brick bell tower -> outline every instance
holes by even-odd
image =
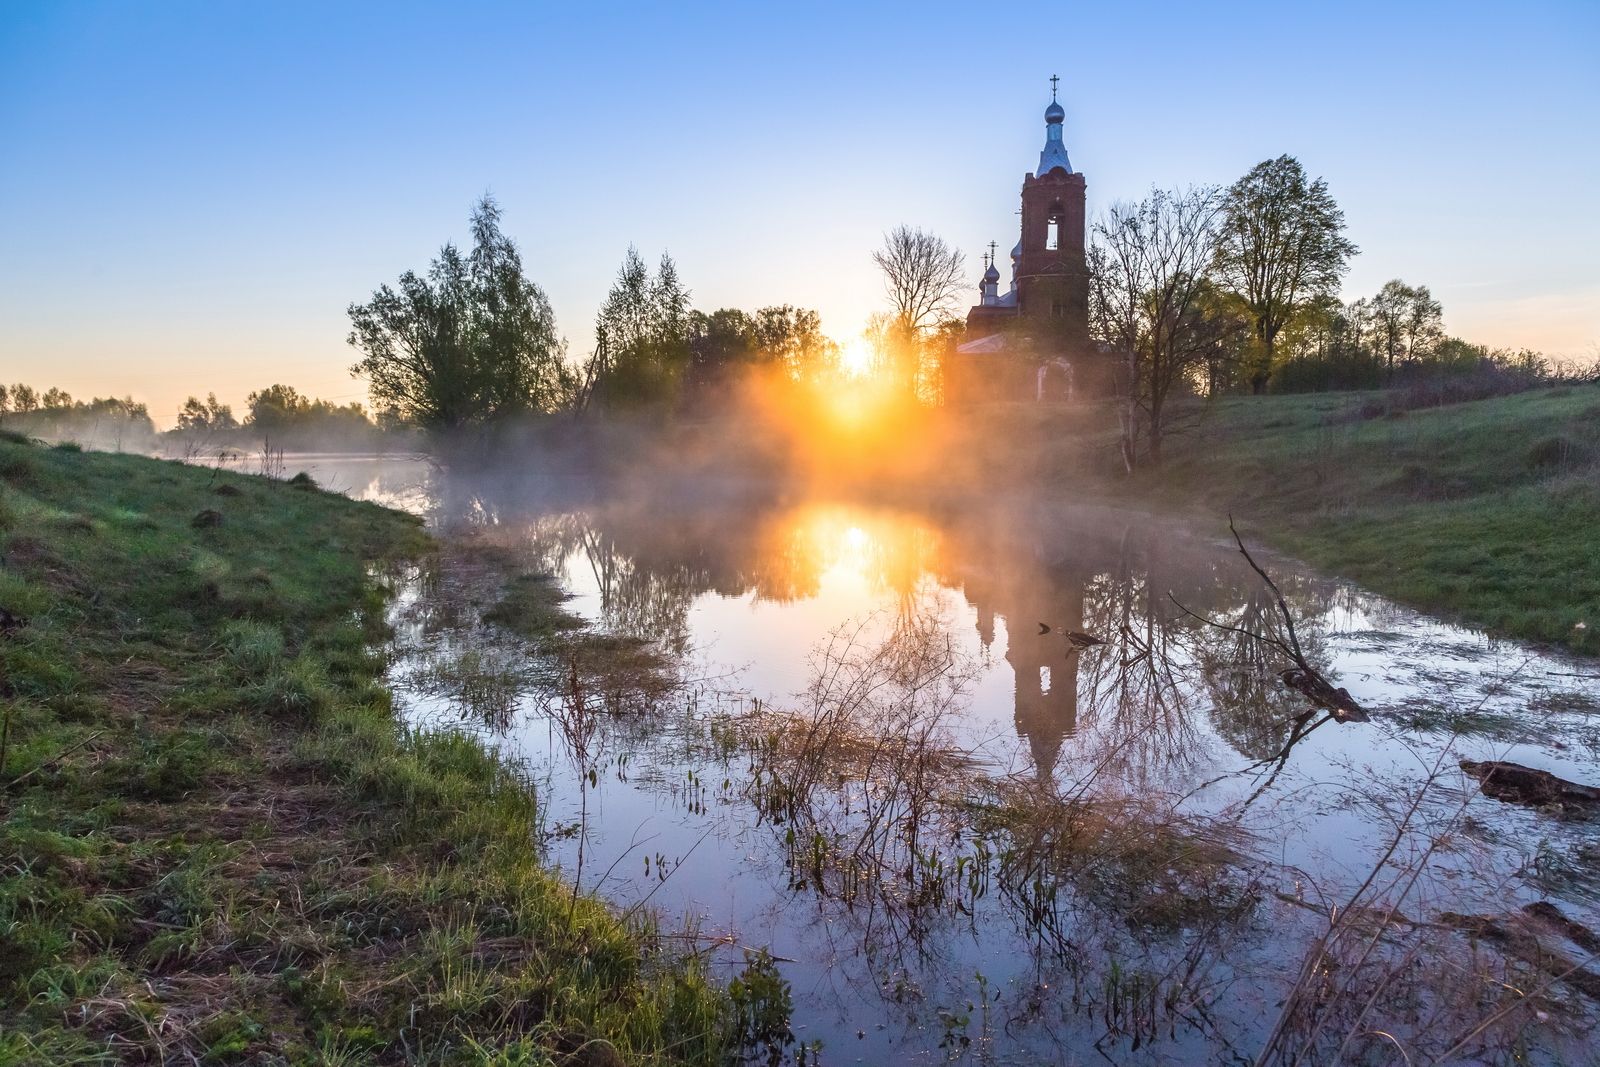
[[[1052,77],[1052,101],[1045,113],[1047,137],[1036,172],[1025,176],[1022,189],[1020,257],[1017,266],[1018,313],[1037,334],[1036,340],[1058,349],[1059,354],[1070,359],[1088,351],[1089,278],[1085,240],[1086,184],[1083,174],[1073,172],[1063,140],[1064,108],[1056,101],[1056,77]]]

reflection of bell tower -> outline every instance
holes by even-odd
[[[1084,584],[1063,570],[1045,565],[1041,570],[1020,576],[1000,610],[1007,620],[1007,660],[1014,672],[1016,726],[1019,735],[1027,740],[1040,779],[1051,778],[1063,739],[1076,731],[1079,654],[1068,645],[1058,629],[1082,630]],[[1050,625],[1051,632],[1040,634],[1040,623]]]
[[[1085,580],[1072,564],[1046,558],[1050,551],[1026,535],[1013,517],[996,512],[957,533],[948,531],[946,545],[967,602],[975,609],[978,637],[987,650],[996,636],[996,616],[1005,620],[1006,660],[1014,675],[1015,724],[1019,737],[1027,742],[1040,780],[1052,777],[1063,741],[1077,729],[1079,654],[1071,649],[1061,630],[1083,630]],[[1049,633],[1039,633],[1040,623],[1050,626]]]

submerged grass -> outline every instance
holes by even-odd
[[[729,1031],[725,999],[692,963],[663,954],[649,928],[578,895],[541,864],[534,836],[540,813],[523,773],[467,737],[401,728],[381,684],[384,593],[374,571],[429,550],[428,538],[409,517],[316,490],[134,457],[48,449],[10,438],[0,443],[0,637],[0,1064],[143,1062],[258,1063],[717,1062]]]

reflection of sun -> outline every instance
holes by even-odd
[[[864,377],[873,369],[874,353],[871,346],[865,338],[858,337],[841,346],[839,356],[841,370],[850,377],[857,378]]]

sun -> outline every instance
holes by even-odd
[[[839,356],[839,364],[842,371],[850,378],[863,378],[872,372],[875,362],[875,352],[865,338],[858,337],[841,345]]]

